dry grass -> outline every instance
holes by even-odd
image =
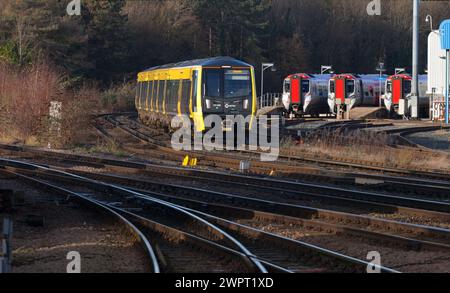
[[[0,120],[0,137],[8,137],[23,141],[28,140],[33,136],[38,136],[43,132],[45,121],[44,118],[48,115],[50,101],[61,96],[60,77],[58,73],[52,70],[49,66],[44,63],[21,69],[16,68],[9,65],[0,63],[0,110],[2,114]]]
[[[119,157],[126,157],[130,155],[122,149],[118,143],[114,141],[105,141],[99,140],[94,144],[95,145],[76,148],[75,151],[82,153],[95,154],[108,154],[113,155]]]
[[[134,86],[130,84],[125,84],[111,88],[103,93],[94,86],[85,86],[75,90],[66,88],[64,81],[64,75],[54,69],[46,63],[41,63],[22,68],[0,63],[0,141],[6,143],[20,143],[30,145],[46,145],[50,143],[53,147],[71,146],[84,143],[79,141],[80,133],[89,128],[92,115],[108,112],[121,111],[129,111],[133,109],[134,95]],[[49,109],[52,101],[62,102],[61,114],[62,118],[58,120],[56,126],[49,116]]]
[[[356,130],[352,131],[346,130],[324,130],[306,138],[297,141],[289,140],[284,140],[281,145],[283,154],[292,156],[299,155],[304,155],[329,159],[333,160],[354,161],[358,161],[370,164],[376,163],[396,168],[415,169],[425,169],[445,171],[450,171],[450,156],[439,153],[420,152],[412,148],[403,147],[395,148],[391,147],[393,142],[391,137],[387,135],[368,131]]]

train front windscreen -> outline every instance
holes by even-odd
[[[301,84],[302,92],[302,97],[305,93],[306,94],[310,92],[310,82],[309,80],[305,80],[303,79]]]
[[[353,80],[347,80],[346,83],[346,93],[349,94],[353,94],[355,91],[355,81]]]
[[[252,81],[250,69],[205,69],[203,76],[203,96],[205,108],[204,111],[208,113],[242,114],[245,115],[251,113],[252,87]]]

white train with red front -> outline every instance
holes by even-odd
[[[411,105],[410,100],[412,89],[412,79],[410,75],[406,74],[396,74],[388,77],[385,84],[384,104],[388,111],[398,113],[402,113],[405,115],[411,113]],[[421,113],[421,116],[428,116],[429,102],[429,98],[427,95],[427,89],[428,75],[419,75],[419,113]],[[405,100],[405,109],[399,112],[400,102],[401,99]]]
[[[381,76],[376,74],[361,75],[351,74],[339,74],[330,78],[328,88],[328,102],[329,108],[332,113],[337,113],[337,107],[339,103],[343,105],[347,103],[347,111],[359,106],[379,106],[380,97],[384,94],[384,88],[387,77],[385,74]]]
[[[282,101],[288,115],[293,116],[311,115],[312,116],[317,117],[321,114],[325,114],[329,113],[329,110],[327,102],[328,92],[328,82],[333,75],[327,74],[313,74],[299,73],[290,75],[284,80]]]

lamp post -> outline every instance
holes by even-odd
[[[379,97],[378,95],[379,103],[379,107],[382,107],[381,97],[382,91],[382,75],[386,70],[384,66],[386,65],[382,62],[380,62],[378,68],[375,70],[379,71]]]
[[[263,97],[264,93],[264,71],[270,68],[271,68],[272,72],[275,72],[276,70],[275,66],[274,68],[274,63],[262,63],[261,72],[261,98]]]
[[[401,73],[403,73],[407,70],[404,68],[395,68],[395,75],[397,75]]]
[[[433,20],[431,15],[427,15],[425,20],[428,24],[429,21],[430,25],[430,30],[433,31]]]
[[[333,74],[334,72],[332,66],[328,66],[322,65],[321,68],[321,74],[323,74],[327,72],[328,70],[330,74]]]
[[[412,82],[411,105],[411,118],[418,118],[418,97],[419,93],[418,74],[419,50],[419,18],[420,4],[420,0],[413,0],[413,49],[412,72]]]

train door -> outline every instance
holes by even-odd
[[[394,78],[392,81],[392,101],[393,105],[398,105],[401,98],[402,99],[403,97],[403,92],[402,79],[400,78]]]
[[[301,78],[298,76],[293,76],[291,80],[291,104],[293,111],[297,112],[299,108],[299,106],[301,102]]]
[[[341,104],[343,104],[345,103],[346,93],[346,78],[344,77],[336,77],[335,80],[335,96],[336,100],[340,100]]]

